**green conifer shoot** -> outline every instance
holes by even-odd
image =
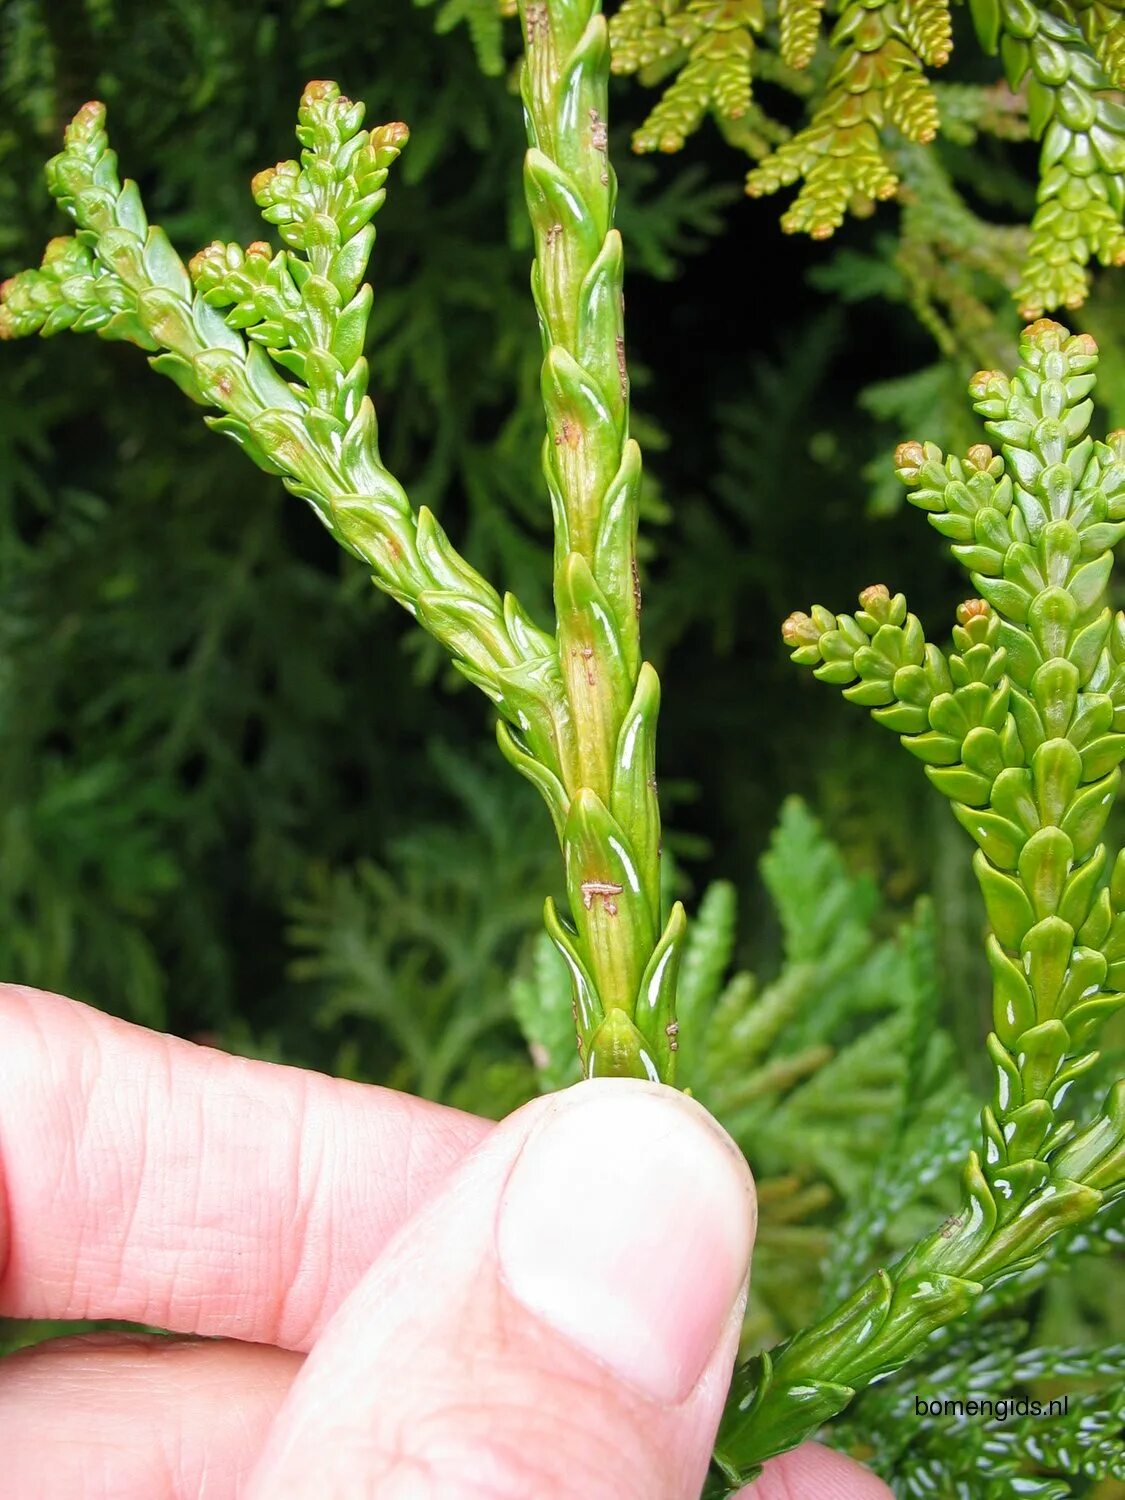
[[[300,157],[258,174],[253,195],[283,246],[210,244],[185,267],[160,228],[149,225],[135,184],[119,178],[100,103],[80,109],[48,171],[49,187],[76,231],[49,244],[42,264],[0,288],[0,337],[82,330],[134,343],[254,461],[309,504],[324,526],[448,652],[497,709],[500,749],[546,800],[564,853],[570,919],[547,906],[546,927],[569,968],[584,1073],[673,1081],[679,1038],[674,996],[687,925],[681,905],[662,911],[654,738],[660,685],[642,653],[636,545],[640,452],[630,433],[622,302],[622,258],[607,137],[608,39],[599,0],[523,0],[526,192],[536,247],[532,284],[542,334],[543,468],[555,527],[553,635],[461,558],[429,509],[415,510],[381,459],[365,349],[373,293],[363,282],[389,171],[408,140],[404,125],[363,128],[363,109],[328,81],[308,85],[297,116]],[[903,739],[977,845],[975,865],[990,925],[995,1093],[982,1115],[981,1149],[965,1165],[963,1208],[826,1316],[738,1371],[716,1450],[712,1493],[723,1494],[844,1408],[859,1389],[903,1365],[933,1331],[974,1306],[985,1289],[1042,1254],[1058,1231],[1087,1222],[1125,1189],[1125,1086],[1119,1083],[1091,1119],[1069,1114],[1070,1086],[1094,1065],[1101,1024],[1125,1002],[1125,854],[1107,880],[1103,834],[1125,759],[1125,616],[1106,604],[1114,545],[1125,531],[1125,436],[1095,442],[1087,433],[1097,353],[1092,340],[1043,320],[1025,331],[1018,374],[979,373],[970,390],[999,452],[979,442],[960,460],[916,441],[899,447],[898,473],[970,575],[975,596],[960,606],[950,653],[929,642],[901,596],[880,585],[864,590],[854,616],[819,608],[789,617],[782,632],[794,655]],[[791,47],[816,16],[791,8]],[[700,978],[690,961],[684,995],[699,1007]]]

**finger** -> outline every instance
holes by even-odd
[[[470,1116],[382,1089],[240,1058],[142,1029],[58,996],[8,985],[0,993],[0,1317],[121,1318],[190,1333],[214,1334],[303,1350],[362,1275],[393,1232],[490,1125]]]
[[[269,1347],[223,1342],[190,1342],[116,1334],[56,1340],[0,1361],[0,1494],[24,1500],[200,1500],[236,1500],[258,1455],[270,1425],[299,1368],[302,1356]]]
[[[809,1442],[790,1452],[768,1461],[759,1479],[739,1492],[735,1500],[894,1500],[890,1488],[867,1469],[846,1456],[815,1442]]]
[[[0,1361],[0,1451],[5,1455],[2,1492],[28,1500],[194,1500],[205,1493],[211,1500],[234,1500],[244,1487],[271,1424],[302,1363],[302,1356],[275,1349],[224,1341],[187,1343],[141,1335],[102,1334],[54,1340]],[[890,1500],[890,1489],[859,1464],[814,1442],[768,1462],[760,1480],[740,1491],[737,1500]]]
[[[697,1105],[668,1089],[626,1080],[597,1080],[525,1107],[496,1130],[400,1232],[324,1333],[298,1377],[248,1489],[248,1500],[343,1500],[366,1494],[394,1500],[695,1500],[703,1479],[736,1348],[755,1215],[750,1175],[737,1149]]]

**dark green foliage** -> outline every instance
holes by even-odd
[[[514,6],[502,6],[502,0],[415,0],[416,4],[427,8],[437,6],[434,18],[435,31],[442,34],[462,24],[466,26],[481,70],[486,75],[493,76],[502,73],[504,65],[504,39],[503,15],[514,15]]]
[[[365,860],[353,869],[313,869],[307,894],[295,904],[288,938],[297,955],[289,970],[311,1004],[310,1023],[336,1046],[330,1070],[346,1076],[381,1079],[392,1086],[499,1117],[536,1091],[529,1062],[515,1054],[508,979],[540,911],[542,891],[551,885],[555,865],[546,827],[541,840],[512,838],[512,819],[537,827],[535,796],[460,759],[447,747],[434,746],[429,758],[450,798],[442,820],[401,834],[391,842],[383,866]],[[567,1061],[575,1056],[568,990],[563,1011],[567,1028]]]
[[[834,1227],[850,1215],[864,1219],[871,1184],[911,1101],[925,1097],[949,1074],[952,1048],[933,1022],[925,975],[934,966],[928,919],[921,913],[890,940],[878,936],[881,903],[871,882],[849,876],[840,857],[801,802],[787,802],[761,868],[783,935],[781,969],[761,989],[747,971],[725,976],[733,945],[733,892],[717,884],[704,897],[684,961],[691,978],[681,1077],[738,1139],[756,1169],[761,1197],[761,1222],[747,1335],[754,1346],[768,1345],[812,1316],[820,1300],[826,1254],[835,1241]]]
[[[1013,1318],[952,1345],[918,1371],[908,1391],[885,1386],[864,1399],[857,1422],[839,1436],[876,1447],[875,1468],[908,1500],[939,1494],[957,1500],[1005,1500],[1012,1494],[1055,1500],[1089,1492],[1089,1481],[1120,1479],[1125,1458],[1121,1430],[1125,1414],[1119,1378],[1125,1347],[1119,1343],[1098,1350],[1020,1347],[1029,1332],[1025,1323]],[[917,1401],[992,1401],[992,1409],[918,1415]],[[1040,1415],[1030,1414],[1020,1400],[1041,1402]],[[1042,1414],[1051,1400],[1060,1403],[1048,1417]]]

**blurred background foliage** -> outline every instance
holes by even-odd
[[[935,148],[896,145],[902,200],[845,225],[828,246],[781,237],[775,207],[732,188],[731,146],[705,127],[671,160],[632,157],[625,146],[653,104],[640,82],[620,80],[613,123],[628,260],[629,340],[638,432],[646,451],[646,642],[664,684],[660,755],[671,882],[701,913],[684,979],[684,1081],[726,1120],[761,1179],[762,1219],[747,1345],[783,1336],[956,1202],[956,1167],[972,1134],[988,994],[967,840],[892,741],[788,668],[777,622],[815,596],[848,608],[860,584],[888,582],[941,637],[960,597],[957,574],[898,501],[888,456],[906,436],[961,448],[976,437],[962,393],[971,370],[1015,356],[1012,257],[1029,214],[1034,154],[980,125],[989,103],[963,53],[938,95],[952,128]],[[0,964],[4,978],[60,990],[127,1018],[236,1050],[402,1087],[495,1116],[574,1075],[568,996],[538,918],[559,877],[549,821],[491,746],[485,708],[297,503],[212,434],[129,347],[66,339],[7,351],[0,370]],[[180,250],[260,237],[248,177],[290,150],[296,99],[309,77],[335,77],[379,119],[404,118],[413,136],[380,223],[370,361],[387,462],[479,567],[548,615],[550,523],[539,474],[538,356],[520,178],[523,124],[510,79],[517,38],[490,0],[295,1],[0,0],[0,267],[32,265],[57,224],[40,170],[73,110],[91,95],[108,102],[115,146]],[[1111,1286],[1120,1224],[1105,1221],[985,1304],[978,1327],[939,1338],[927,1367],[939,1385],[1102,1386],[1125,1321]],[[896,1476],[902,1495],[973,1495],[980,1461],[1038,1484],[1020,1494],[1118,1496],[1109,1446],[1084,1467],[1069,1452],[1094,1432],[1038,1428],[981,1455],[894,1405],[930,1376],[910,1374],[858,1403],[838,1438]],[[1125,277],[1102,271],[1076,323],[1100,339],[1107,425],[1125,422]],[[0,1331],[1,1348],[42,1335],[25,1327]],[[891,1142],[914,1165],[888,1173]],[[1111,1409],[1090,1395],[1081,1417]]]

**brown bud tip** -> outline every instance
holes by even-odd
[[[1094,337],[1087,333],[1083,333],[1073,336],[1072,345],[1076,353],[1091,357],[1096,356],[1098,352],[1098,347]]]
[[[980,370],[973,375],[969,383],[969,393],[975,399],[980,399],[986,394],[989,386],[993,380],[1002,379],[1002,372],[994,370]]]
[[[968,450],[966,456],[967,461],[972,468],[982,472],[986,471],[994,456],[993,451],[989,445],[982,443],[972,445]]]
[[[15,284],[15,276],[7,279],[0,283],[0,304],[8,299]]]
[[[915,476],[925,462],[925,451],[923,446],[920,442],[912,440],[899,444],[895,450],[894,459],[895,468],[911,477]]]
[[[815,644],[819,641],[820,633],[815,623],[809,615],[801,611],[797,611],[788,616],[781,626],[781,634],[786,644],[792,647],[796,647]]]
[[[311,100],[333,99],[339,92],[338,86],[333,80],[312,80],[305,87],[303,93],[305,98]]]
[[[245,251],[247,257],[259,257],[268,259],[272,258],[272,248],[268,242],[260,241],[250,242]]]
[[[214,241],[192,256],[188,263],[188,269],[193,278],[198,278],[208,266],[215,264],[221,271],[226,265],[226,248],[220,241]]]
[[[64,138],[68,144],[88,144],[93,137],[104,128],[106,112],[104,104],[97,100],[89,100],[75,114],[66,128]]]
[[[409,138],[410,131],[406,123],[401,121],[394,121],[382,125],[372,132],[373,136],[378,138],[379,144],[389,147],[401,147]]]
[[[862,608],[867,611],[877,608],[879,604],[889,602],[891,596],[888,588],[882,584],[876,584],[864,588],[859,595],[859,602]]]
[[[990,612],[990,606],[985,600],[978,598],[972,598],[961,603],[957,608],[956,615],[958,622],[963,626],[967,626],[971,620],[981,617],[986,617]]]
[[[1054,334],[1060,334],[1065,335],[1066,331],[1061,324],[1050,318],[1042,317],[1027,325],[1023,330],[1023,337],[1031,339],[1037,339]]]
[[[1115,456],[1119,459],[1125,458],[1125,429],[1115,429],[1106,435],[1106,443],[1115,450]],[[2,289],[0,289],[0,297],[2,297]]]
[[[256,197],[267,188],[269,184],[277,174],[278,168],[274,166],[263,169],[254,175],[251,181],[251,194]]]

